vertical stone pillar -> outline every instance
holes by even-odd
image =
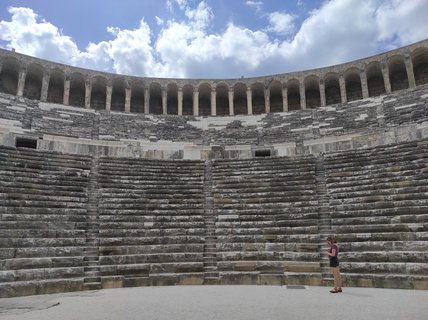
[[[347,102],[346,89],[346,85],[345,80],[343,75],[340,75],[339,80],[340,91],[341,97],[341,101],[342,103],[346,103]]]
[[[70,105],[70,79],[67,75],[65,78],[64,85],[64,90],[63,101],[62,103],[67,106]]]
[[[211,95],[211,114],[212,116],[216,116],[216,89],[214,88],[212,88]]]
[[[319,87],[320,97],[321,107],[325,107],[326,105],[326,100],[325,89],[325,85],[324,80],[321,79],[319,83]]]
[[[234,93],[233,89],[229,89],[228,93],[229,109],[229,115],[233,116],[234,114]]]
[[[46,72],[43,73],[42,85],[40,101],[45,102],[47,101],[48,91],[49,84],[50,80],[50,74]]]
[[[305,110],[306,109],[306,105],[305,88],[304,83],[300,83],[299,87],[300,95],[300,100],[301,110]]]
[[[146,88],[145,86],[144,103],[144,114],[149,114],[150,108],[149,103],[150,105],[150,93],[149,86],[147,86]]]
[[[106,87],[106,110],[109,111],[111,110],[112,91],[112,84],[110,83],[108,83]]]
[[[287,87],[283,87],[282,90],[283,106],[283,112],[288,112],[288,89]]]
[[[183,91],[181,87],[180,88],[179,86],[177,95],[178,103],[178,115],[182,115],[183,113]]]
[[[193,114],[194,116],[198,116],[199,114],[199,93],[198,88],[195,88],[193,92]]]
[[[367,80],[367,75],[365,70],[360,70],[360,77],[362,92],[363,99],[365,99],[369,97],[368,87]]]
[[[268,86],[267,89],[266,87],[264,91],[265,103],[265,111],[266,113],[270,113],[271,112],[270,109],[270,90]]]
[[[410,55],[406,55],[405,58],[405,63],[407,74],[409,86],[409,88],[413,88],[412,89],[416,87],[416,83],[414,73],[412,60]]]
[[[91,105],[91,97],[92,85],[90,80],[86,80],[85,85],[85,108],[89,109]]]
[[[381,65],[383,80],[384,80],[384,84],[386,93],[391,93],[391,87],[389,75],[389,70],[388,66],[384,61]]]
[[[17,91],[17,96],[23,96],[24,89],[27,72],[27,70],[24,66],[20,71],[18,80]]]
[[[162,112],[165,116],[167,113],[167,89],[163,87],[162,88]]]
[[[248,87],[246,92],[247,94],[247,110],[249,115],[253,114],[252,105],[252,92],[251,88]]]
[[[131,98],[132,92],[130,87],[126,87],[125,90],[125,113],[130,113],[131,107]]]

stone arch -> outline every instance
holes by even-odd
[[[183,94],[183,112],[182,110],[183,115],[193,115],[193,95],[194,89],[192,85],[188,84],[187,84],[182,87]]]
[[[301,102],[300,91],[300,85],[299,81],[295,79],[292,79],[287,82],[287,90],[288,110],[290,111],[299,110],[301,109],[300,100]]]
[[[403,55],[401,56],[397,55],[392,57],[388,60],[389,78],[390,78],[391,90],[394,91],[405,89],[409,88],[409,83]]]
[[[133,81],[131,84],[131,93],[130,108],[130,112],[133,113],[144,113],[145,90],[144,82],[140,81]]]
[[[270,83],[269,89],[270,93],[270,112],[283,112],[283,101],[282,88],[282,84],[279,80],[275,80]]]
[[[112,90],[111,103],[111,110],[114,111],[125,111],[126,92],[125,89],[125,82],[123,78],[115,78],[113,82]]]
[[[218,83],[216,87],[216,114],[220,116],[228,115],[229,113],[229,101],[228,96],[229,88],[227,84],[225,83]]]
[[[85,107],[85,94],[86,90],[85,85],[85,79],[82,74],[78,73],[73,73],[70,77],[70,85],[69,104],[73,106],[84,107]]]
[[[260,82],[256,82],[251,85],[252,98],[252,102],[253,114],[261,114],[266,112],[265,104],[264,85]]]
[[[174,83],[170,83],[167,87],[167,114],[178,115],[178,88],[176,84]]]
[[[358,68],[354,67],[347,70],[346,71],[344,75],[346,91],[346,95],[347,99],[348,102],[362,99],[363,97],[362,92],[362,88],[360,75],[360,71]]]
[[[305,90],[306,104],[306,108],[310,108],[313,109],[321,106],[321,102],[319,86],[319,79],[318,77],[314,75],[309,75],[311,76],[306,77],[304,81]]]
[[[428,83],[428,49],[426,48],[416,48],[418,49],[414,50],[411,56],[412,58],[413,69],[415,78],[415,81],[416,85],[422,85]]]
[[[7,57],[2,62],[2,66],[0,74],[0,91],[5,93],[10,94],[16,95],[18,87],[19,75],[21,68],[19,61],[16,59],[11,57]]]
[[[47,102],[62,104],[64,101],[64,91],[65,75],[63,71],[59,69],[54,69],[51,73],[49,81],[47,96]]]
[[[233,87],[234,95],[233,102],[234,100],[234,114],[237,115],[248,114],[247,98],[247,94],[246,92],[247,88],[245,84],[241,82],[238,82],[240,83],[236,83]]]
[[[33,63],[28,66],[25,81],[23,96],[31,99],[40,100],[43,80],[43,73],[44,71],[41,65]]]
[[[339,75],[336,73],[331,72],[327,74],[324,78],[325,92],[326,101],[326,105],[331,105],[341,103],[341,93],[340,88]]]
[[[163,112],[162,99],[162,88],[160,84],[155,82],[154,82],[150,84],[149,89],[150,94],[149,109],[149,113],[152,114],[162,114]]]
[[[198,88],[199,94],[199,115],[202,116],[207,116],[211,115],[211,86],[207,83],[201,83]]]
[[[380,62],[376,61],[372,62],[366,66],[367,82],[369,97],[372,97],[381,95],[386,93],[384,81],[381,67]]]
[[[91,92],[91,96],[90,105],[92,109],[99,110],[105,110],[106,108],[106,90],[107,82],[106,78],[105,78],[101,76],[94,76],[91,80],[92,87]]]

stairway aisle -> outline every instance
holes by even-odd
[[[87,216],[86,231],[85,229],[86,245],[84,251],[84,289],[90,290],[101,289],[101,281],[99,261],[99,221],[98,198],[98,159],[95,155],[92,160],[92,166],[88,188],[88,197]]]
[[[218,284],[218,280],[219,274],[217,269],[216,246],[217,239],[215,233],[216,218],[214,214],[213,186],[212,173],[212,161],[207,160],[205,164],[204,185],[204,192],[205,200],[204,209],[206,233],[204,248],[203,258],[204,266],[204,284]]]
[[[327,192],[326,181],[326,174],[324,164],[324,155],[319,155],[317,159],[316,166],[316,185],[319,208],[318,209],[319,216],[318,225],[318,229],[320,237],[319,247],[321,272],[322,276],[322,281],[324,285],[330,285],[332,281],[332,276],[330,272],[329,263],[327,256],[325,252],[327,249],[326,238],[332,234],[331,225],[331,214],[329,204],[329,200]]]

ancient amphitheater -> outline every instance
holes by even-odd
[[[340,241],[342,273],[347,286],[428,289],[428,39],[403,48],[344,64],[312,70],[254,78],[212,80],[140,78],[92,71],[46,61],[0,49],[0,297],[118,287],[193,284],[330,285],[332,280],[324,252],[326,234],[336,234]]]

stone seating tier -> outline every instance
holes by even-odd
[[[334,233],[339,239],[342,271],[346,285],[427,289],[426,265],[428,233],[426,160],[428,143],[424,140],[407,143],[328,154],[321,156],[278,157],[235,160],[213,160],[208,173],[209,164],[201,161],[129,159],[67,155],[27,149],[0,147],[0,218],[0,297],[87,289],[97,280],[102,288],[148,285],[202,284],[215,278],[218,284],[325,284],[330,281],[326,269],[324,236]],[[320,179],[324,171],[320,171],[319,162],[325,170],[325,190],[321,188]]]

